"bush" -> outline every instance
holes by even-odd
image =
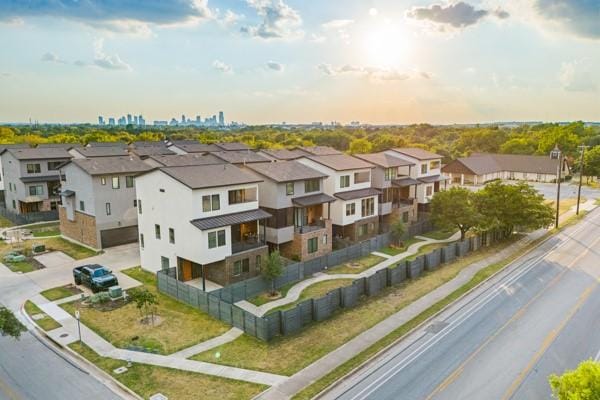
[[[89,300],[91,304],[102,304],[106,303],[110,301],[110,297],[108,293],[106,292],[100,292],[90,296]]]

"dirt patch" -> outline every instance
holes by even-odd
[[[144,317],[140,319],[140,324],[144,326],[148,326],[155,327],[159,326],[163,323],[163,319],[162,317],[158,315],[154,315],[154,317],[150,316],[148,317]]]

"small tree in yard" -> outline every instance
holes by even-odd
[[[390,226],[390,230],[391,238],[397,246],[400,242],[405,232],[405,228],[404,224],[400,218],[394,220]]]
[[[153,293],[144,288],[140,290],[135,290],[130,293],[130,296],[135,303],[142,316],[142,320],[148,321],[149,316],[153,326],[154,324],[154,318],[156,310],[156,305],[158,305],[158,301],[157,296]]]
[[[0,305],[0,335],[5,336],[9,336],[13,337],[17,339],[20,338],[21,333],[25,331],[26,329],[10,310]]]
[[[463,188],[454,187],[448,190],[437,192],[432,199],[430,206],[431,208],[431,218],[433,223],[438,227],[442,229],[459,229],[461,233],[461,240],[465,239],[465,234],[473,227],[477,225],[479,220],[479,216],[475,204],[473,191]]]
[[[563,375],[559,376],[553,374],[549,377],[549,381],[552,388],[553,396],[559,400],[595,400],[600,399],[600,363],[590,360],[580,363],[576,370],[566,371]]]
[[[271,283],[271,291],[270,293],[273,297],[276,293],[275,286],[275,281],[283,272],[283,268],[279,251],[272,251],[269,255],[262,267],[262,273],[265,279],[269,280]]]

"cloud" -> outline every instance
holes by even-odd
[[[94,41],[94,58],[91,64],[102,69],[113,70],[132,70],[131,66],[129,65],[120,58],[118,54],[110,55],[105,54],[103,47],[104,42],[101,38]],[[80,65],[80,62],[76,62],[76,65]]]
[[[555,23],[563,29],[581,37],[595,39],[600,39],[600,2],[597,0],[534,0],[534,8],[538,15],[549,22]]]
[[[583,60],[578,60],[562,63],[558,78],[563,89],[567,91],[580,92],[592,92],[598,89],[597,81],[594,77],[592,72],[594,69],[592,64],[588,58]]]
[[[355,20],[347,19],[335,19],[322,24],[323,29],[339,29],[347,27],[353,24]]]
[[[509,17],[509,13],[499,8],[495,10],[477,9],[473,6],[460,0],[459,2],[442,5],[435,4],[428,7],[414,7],[406,12],[406,16],[413,19],[428,22],[437,26],[439,30],[444,31],[446,27],[458,29],[477,24],[482,18],[492,15],[501,19],[505,19]]]
[[[299,13],[281,0],[247,0],[248,5],[256,10],[258,16],[262,18],[262,23],[252,26],[245,26],[240,29],[241,32],[253,37],[258,37],[264,39],[290,39],[303,36],[304,32],[300,28],[302,24],[302,20]]]
[[[8,20],[31,17],[47,17],[64,18],[82,22],[97,28],[107,29],[114,28],[119,32],[119,28],[123,28],[123,23],[136,24],[143,24],[170,25],[182,23],[196,22],[213,18],[213,12],[209,8],[206,0],[146,0],[142,3],[130,0],[125,1],[115,0],[93,1],[54,0],[38,1],[26,1],[8,0],[0,2],[0,11],[1,19]]]
[[[46,52],[48,53],[43,54],[41,58],[41,61],[45,62],[49,62],[65,64],[67,62],[63,60],[59,57],[59,56],[51,52]]]
[[[238,22],[244,18],[244,15],[235,13],[231,10],[226,10],[225,14],[223,16],[219,21],[224,25],[229,26],[235,25]]]
[[[233,73],[233,67],[219,60],[215,60],[212,64],[213,68],[220,72],[227,74],[229,74]]]
[[[321,43],[325,41],[326,39],[326,37],[322,35],[318,34],[312,33],[309,38],[310,41],[316,43]]]
[[[391,68],[367,67],[355,65],[347,64],[339,67],[335,67],[330,64],[322,63],[315,68],[325,75],[330,76],[340,76],[347,75],[371,79],[377,81],[402,81],[419,76],[420,78],[430,79],[430,75],[428,73],[420,71],[415,71],[414,73],[410,73]]]
[[[284,70],[284,68],[285,68],[283,64],[273,61],[268,61],[266,64],[267,68],[271,69],[271,70],[280,72]]]

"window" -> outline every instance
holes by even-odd
[[[361,199],[361,207],[362,217],[375,215],[374,214],[374,202],[375,204],[374,198],[369,198],[365,199]]]
[[[307,244],[308,249],[307,250],[309,255],[318,251],[318,237],[315,237],[313,238],[308,239]]]
[[[350,186],[350,176],[348,175],[343,175],[345,176],[340,176],[340,188],[345,188]]]
[[[328,235],[326,234],[325,233],[322,237],[322,244],[325,245],[327,244],[328,240]]]
[[[429,169],[439,169],[440,167],[441,162],[439,160],[435,160],[430,162]]]
[[[363,172],[358,172],[354,173],[354,182],[355,184],[369,182],[370,180],[370,171],[361,171]]]
[[[230,205],[249,202],[257,201],[257,192],[256,188],[250,188],[244,189],[231,190],[228,192],[229,202]]]
[[[43,187],[44,186],[40,185],[29,186],[29,194],[32,196],[39,196],[43,194]]]
[[[115,189],[119,189],[120,187],[120,180],[118,176],[114,177],[112,177],[112,188]]]
[[[79,204],[80,211],[85,211],[85,205],[84,201],[80,201]]]
[[[405,223],[409,222],[409,212],[405,211],[407,212],[403,212],[402,217],[402,222]]]
[[[290,182],[286,183],[286,195],[289,196],[294,194],[294,182]]]
[[[110,203],[106,203],[105,205],[106,211],[106,215],[111,215],[111,205]]]
[[[355,215],[355,203],[348,203],[350,204],[346,204],[346,216]]]
[[[137,206],[137,199],[134,199],[133,202],[133,207],[136,208]]]
[[[138,210],[138,212],[141,216],[142,212],[142,203],[141,199],[138,199],[137,204]]]
[[[426,174],[428,171],[428,165],[426,164],[421,164],[421,174]]]
[[[175,232],[173,228],[169,228],[169,241],[171,244],[175,244]]]
[[[169,258],[162,256],[161,257],[161,266],[162,270],[167,270],[171,267],[170,266]]]
[[[51,161],[47,163],[48,170],[58,170],[60,166],[65,162],[62,161]]]
[[[359,237],[362,236],[366,235],[368,232],[368,224],[363,224],[358,226],[358,230],[357,234]]]
[[[320,190],[320,180],[318,179],[311,179],[305,181],[305,193],[315,192]]]
[[[241,275],[242,269],[242,265],[241,260],[236,260],[233,265],[232,276],[237,276]]]
[[[433,186],[427,186],[426,189],[426,196],[432,196],[433,190]]]
[[[258,272],[260,272],[262,267],[262,259],[261,255],[257,255],[256,257],[255,264],[255,270]]]
[[[27,173],[40,173],[41,171],[41,165],[39,164],[26,164]]]
[[[396,177],[397,168],[386,168],[384,177],[385,181],[390,181]]]
[[[144,235],[142,234],[140,234],[140,245],[143,250],[144,247]]]
[[[134,185],[134,177],[132,176],[126,176],[126,187],[129,188],[133,187]]]
[[[16,209],[16,202],[13,198],[12,203],[13,210],[14,209]]]
[[[219,210],[220,208],[220,197],[217,193],[216,195],[208,195],[202,196],[203,210],[203,212],[207,212]]]
[[[250,271],[250,267],[249,258],[246,258],[240,261],[242,261],[242,272],[245,273],[249,273]]]
[[[161,239],[161,230],[160,225],[156,224],[155,225],[155,238],[157,239]]]
[[[101,177],[100,182],[101,180],[101,185],[106,185],[106,179],[105,177]]]
[[[218,230],[220,231],[209,232],[208,235],[208,245],[209,249],[225,246],[226,242],[225,237],[225,230]]]

